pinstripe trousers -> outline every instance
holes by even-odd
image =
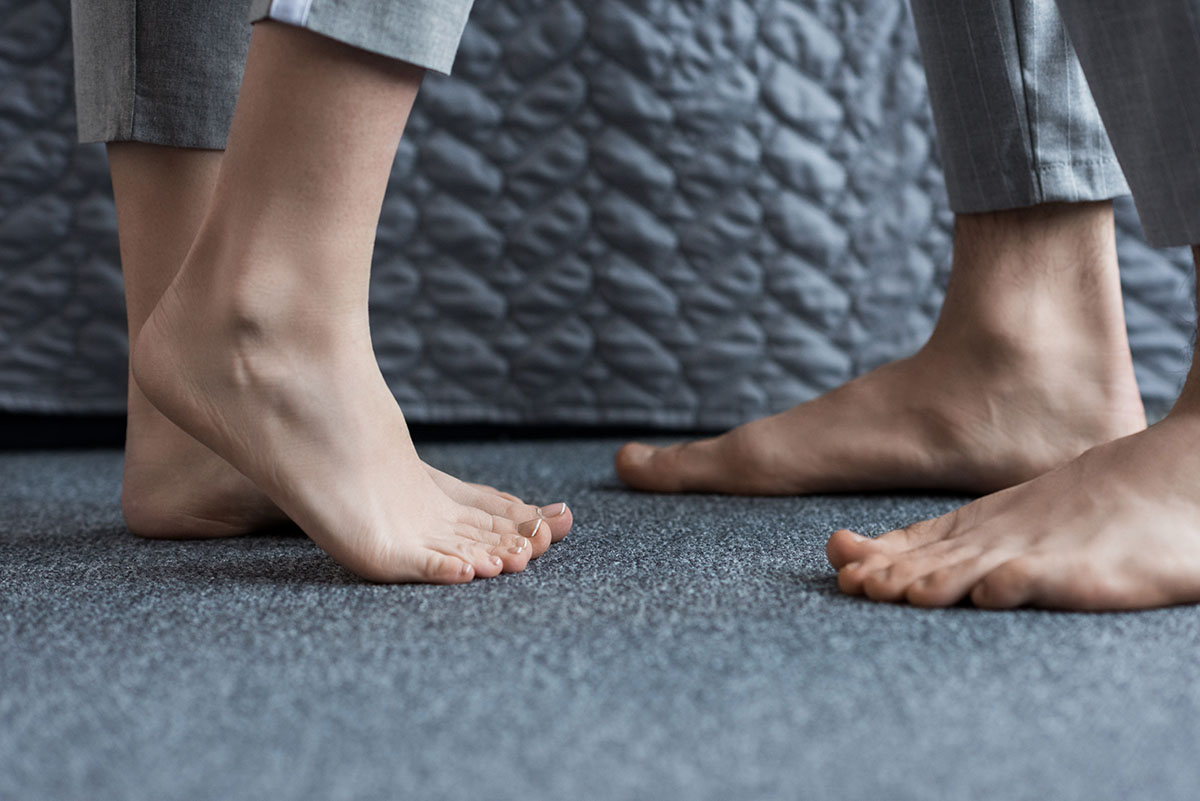
[[[1132,191],[1148,241],[1157,246],[1200,244],[1200,0],[911,0],[924,57],[950,201],[956,213],[992,211],[1058,201],[1103,200]]]

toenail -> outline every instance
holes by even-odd
[[[503,567],[503,562],[501,558],[496,556],[492,556],[489,561],[493,566],[498,567]]]
[[[460,572],[463,576],[470,575],[473,571],[473,567],[469,564],[464,562],[461,567]]]
[[[631,452],[638,461],[643,460],[651,456],[656,449],[652,446],[642,443],[631,443],[631,449],[626,452]]]
[[[539,508],[539,515],[544,518],[554,518],[560,516],[567,510],[567,505],[564,503],[553,504]]]
[[[523,522],[518,527],[518,533],[527,538],[532,538],[536,537],[544,520],[539,519]]]
[[[518,544],[509,548],[509,552],[515,554],[522,554],[529,544],[529,540],[521,540]]]
[[[854,561],[843,566],[842,570],[849,571],[857,570],[861,567],[862,563],[861,561]]]

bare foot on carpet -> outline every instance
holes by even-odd
[[[122,496],[122,507],[128,528],[138,536],[159,539],[197,539],[243,535],[291,522],[287,517],[255,484],[155,410],[135,386],[131,394]],[[541,555],[551,543],[567,535],[573,522],[570,509],[563,502],[537,507],[494,488],[465,482],[428,465],[426,469],[439,488],[454,501],[518,523],[542,517],[547,523],[532,541],[534,558]]]
[[[1070,463],[1036,479],[986,497],[939,518],[923,521],[870,540],[846,529],[835,533],[826,547],[830,561],[838,570],[838,582],[843,591],[881,601],[906,601],[919,606],[945,607],[968,597],[978,606],[999,609],[1025,605],[1078,610],[1137,609],[1200,601],[1200,413],[1177,411],[1150,429],[1092,449]]]
[[[255,26],[238,105],[207,215],[182,266],[139,332],[132,350],[133,377],[153,407],[247,478],[334,559],[365,578],[382,582],[458,583],[525,569],[537,543],[550,540],[548,522],[540,516],[520,523],[454,499],[448,491],[509,510],[508,498],[438,479],[417,456],[403,416],[375,363],[368,321],[368,286],[375,231],[392,161],[424,71],[285,25],[265,23]],[[281,82],[303,89],[281,94]],[[570,520],[564,506],[556,517]]]
[[[711,439],[662,448],[632,442],[617,453],[616,468],[621,480],[635,489],[664,492],[693,491],[759,495],[930,488],[981,493],[1012,486],[1061,465],[1095,445],[1141,430],[1146,424],[1125,331],[1109,204],[1074,204],[960,218],[956,233],[955,263],[942,314],[928,343],[914,356],[885,365],[817,399]]]
[[[240,470],[329,554],[359,575],[383,582],[416,581],[455,583],[524,569],[534,550],[530,536],[548,541],[548,525],[539,519],[522,524],[456,501],[444,492],[415,452],[401,413],[377,368],[364,325],[334,323],[326,328],[311,320],[303,327],[277,319],[275,298],[267,298],[261,314],[229,313],[238,303],[214,302],[212,287],[191,293],[187,264],[143,329],[134,350],[134,373],[146,396],[176,424]]]

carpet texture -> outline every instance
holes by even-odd
[[[0,454],[0,798],[15,801],[90,799],[514,799],[1034,799],[1197,799],[1200,788],[1200,609],[1180,608],[1136,614],[986,613],[963,607],[934,613],[839,596],[822,548],[830,530],[851,523],[873,532],[952,508],[961,498],[899,495],[763,499],[651,496],[622,491],[610,471],[611,440],[431,444],[422,450],[437,466],[544,501],[569,499],[578,520],[575,533],[522,574],[455,588],[371,586],[345,573],[302,537],[286,533],[198,543],[139,542],[124,531],[117,506],[121,456],[111,451]]]

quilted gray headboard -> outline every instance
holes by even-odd
[[[411,420],[724,427],[804,400],[879,363],[914,350],[927,335],[941,299],[951,241],[918,50],[904,3],[884,0],[479,0],[452,79],[429,77],[396,163],[378,237],[372,301],[375,342],[386,375]],[[117,412],[123,409],[126,353],[114,216],[102,148],[74,146],[68,0],[0,0],[0,408],[19,411]],[[1154,253],[1143,244],[1127,202],[1119,215],[1130,328],[1140,380],[1148,402],[1160,409],[1172,400],[1183,377],[1192,328],[1190,272],[1183,253]]]

